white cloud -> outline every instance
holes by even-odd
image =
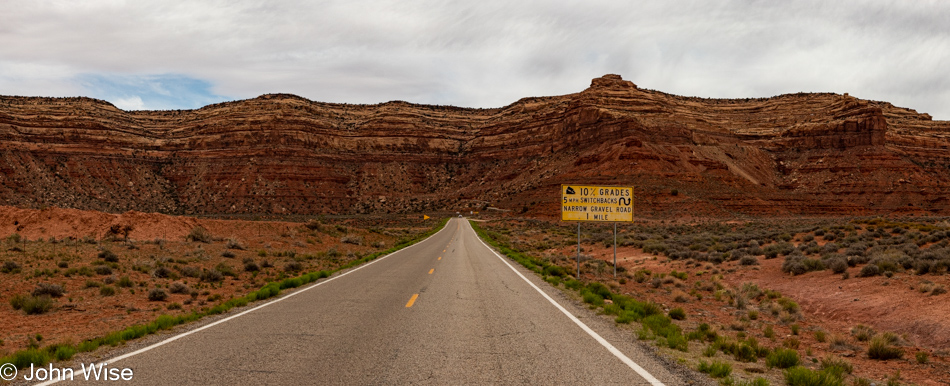
[[[136,2],[91,0],[80,2],[41,1],[12,3],[0,16],[0,70],[20,66],[17,76],[0,75],[0,93],[59,95],[83,90],[79,79],[84,73],[111,77],[173,74],[210,83],[210,94],[242,99],[270,92],[289,92],[320,101],[373,103],[396,99],[418,102],[483,107],[503,106],[525,96],[553,95],[581,91],[593,77],[616,72],[642,86],[676,94],[715,97],[755,97],[802,91],[850,93],[858,97],[888,101],[950,120],[950,88],[945,74],[950,65],[950,3],[933,1],[764,2],[755,0],[622,2],[612,1],[512,1],[488,0],[477,3],[430,1],[186,1]],[[165,84],[158,85],[151,93],[175,92]],[[53,71],[23,71],[22,66]]]
[[[145,109],[145,105],[141,97],[137,96],[130,96],[132,97],[119,98],[112,102],[114,105],[119,108],[126,111],[133,110],[141,110]]]

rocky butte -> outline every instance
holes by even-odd
[[[53,206],[114,212],[133,210],[179,214],[339,214],[464,210],[495,207],[542,216],[556,216],[560,183],[576,183],[636,186],[636,216],[658,218],[759,216],[913,214],[950,215],[950,123],[887,103],[828,93],[803,93],[752,99],[707,99],[677,96],[640,88],[616,75],[604,75],[578,94],[524,99],[502,108],[478,109],[413,104],[400,101],[371,105],[321,103],[290,95],[278,94],[180,111],[123,111],[104,101],[87,98],[0,97],[0,196],[5,204],[21,207]]]

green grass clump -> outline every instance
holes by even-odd
[[[597,306],[601,306],[604,305],[604,298],[598,294],[590,291],[589,289],[585,288],[580,291],[580,294],[584,302],[590,304]]]
[[[698,371],[708,374],[714,378],[723,378],[727,377],[731,374],[732,368],[730,364],[725,362],[718,361],[714,361],[711,363],[701,360],[698,367]]]
[[[716,340],[718,336],[717,332],[712,329],[708,323],[703,323],[698,326],[696,330],[691,332],[687,334],[687,340],[695,340],[712,342]]]
[[[753,347],[745,342],[739,342],[735,347],[732,352],[733,356],[737,361],[746,362],[755,362],[758,356],[756,348]]]
[[[678,307],[670,310],[668,316],[669,314],[669,317],[675,320],[682,320],[686,319],[686,315],[685,311],[681,308]]]
[[[820,369],[824,371],[828,371],[842,377],[846,374],[850,374],[853,372],[853,368],[852,364],[845,360],[845,359],[829,355],[821,360],[820,365]]]
[[[787,386],[844,386],[843,378],[830,371],[825,370],[819,371],[814,371],[800,366],[797,366],[786,369],[783,373]]]
[[[42,314],[52,309],[53,301],[51,297],[45,294],[37,296],[20,294],[12,297],[9,303],[16,310],[23,310],[27,315]]]
[[[741,381],[737,383],[734,383],[734,386],[768,386],[770,385],[767,379],[761,377],[757,377],[751,380]]]
[[[688,342],[682,334],[680,327],[672,323],[671,319],[661,314],[655,314],[643,318],[641,322],[645,328],[650,330],[655,335],[666,339],[666,345],[670,348],[676,349],[682,351],[688,351]]]
[[[100,287],[100,291],[99,291],[101,296],[114,296],[116,293],[116,288],[108,285],[107,285]]]
[[[801,361],[797,351],[790,349],[786,349],[778,348],[766,357],[766,366],[770,368],[777,368],[784,369],[799,365]]]
[[[39,366],[45,365],[51,361],[51,356],[47,351],[34,348],[23,350],[17,352],[9,356],[0,359],[0,363],[11,363],[18,369],[22,369],[28,367],[32,364]]]
[[[71,359],[76,352],[76,348],[70,345],[61,345],[57,346],[53,352],[53,356],[59,361],[63,361]]]
[[[900,348],[893,345],[893,344],[896,339],[890,338],[893,336],[886,333],[874,336],[870,341],[868,351],[868,355],[871,359],[884,360],[903,358],[903,350]]]

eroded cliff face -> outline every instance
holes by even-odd
[[[911,110],[837,94],[795,94],[762,99],[720,100],[680,97],[640,88],[614,74],[594,79],[590,88],[574,95],[523,99],[500,109],[472,109],[393,102],[376,105],[322,104],[291,95],[272,95],[185,111],[122,111],[105,102],[86,98],[44,98],[0,97],[0,196],[5,204],[26,207],[56,206],[116,212],[131,210],[184,214],[330,214],[474,209],[493,206],[544,215],[557,215],[560,183],[635,185],[638,215],[650,217],[764,215],[854,215],[901,212],[950,214],[950,125]]]

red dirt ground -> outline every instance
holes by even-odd
[[[303,265],[302,272],[331,269],[354,258],[350,253],[363,254],[391,247],[399,237],[415,232],[414,228],[396,226],[371,230],[341,225],[344,220],[325,225],[326,231],[314,231],[294,222],[199,219],[138,212],[116,214],[56,208],[34,210],[0,206],[0,264],[12,260],[21,265],[21,273],[0,273],[0,356],[25,348],[29,338],[41,333],[40,346],[57,343],[76,343],[136,324],[150,322],[161,314],[178,314],[215,305],[235,296],[242,296],[285,274],[292,277],[299,273],[285,273],[285,265],[295,261]],[[31,315],[13,309],[9,301],[16,294],[29,294],[38,283],[61,284],[67,291],[47,314]],[[154,268],[162,264],[178,275],[178,268],[189,266],[201,269],[211,269],[222,263],[232,267],[237,277],[226,277],[219,283],[206,283],[195,277],[157,278],[152,274]],[[65,275],[66,269],[83,268],[93,269],[105,262],[96,257],[101,248],[109,249],[120,257],[112,275]],[[131,288],[117,287],[115,296],[101,296],[99,287],[85,285],[89,281],[104,285],[108,280],[128,276],[134,284]],[[123,241],[101,240],[111,225],[133,225],[129,238],[136,248]],[[210,243],[187,242],[184,237],[198,225],[205,227],[217,239]],[[188,293],[172,294],[168,289],[172,282],[182,282],[199,294],[194,298]],[[148,301],[147,292],[154,287],[164,288],[170,295],[166,301]],[[263,267],[256,273],[244,271],[244,260],[267,261],[274,267]],[[245,249],[227,249],[224,241],[229,238],[238,239]],[[341,242],[344,234],[362,238],[361,245]],[[15,233],[31,241],[16,243],[7,238]],[[339,258],[326,258],[327,250],[339,251]],[[50,275],[35,275],[36,270],[57,271]],[[81,239],[88,236],[91,243],[65,240],[65,238]],[[234,254],[231,259],[221,255],[226,249]],[[173,303],[181,304],[181,309],[167,309]],[[297,259],[285,254],[294,250]],[[149,269],[135,270],[136,266],[145,266]],[[60,267],[58,263],[68,263],[68,268]]]
[[[735,289],[745,283],[755,283],[761,288],[774,290],[796,301],[801,306],[803,319],[797,322],[802,328],[800,353],[811,347],[812,355],[807,358],[822,358],[829,353],[844,357],[854,365],[855,375],[874,380],[885,380],[899,369],[902,381],[922,385],[950,385],[950,364],[948,350],[950,346],[950,298],[947,294],[932,296],[918,292],[915,288],[923,279],[950,287],[950,277],[929,275],[919,276],[908,273],[897,274],[892,277],[855,278],[859,268],[848,268],[852,278],[846,279],[829,271],[812,272],[795,277],[781,272],[782,258],[766,260],[759,256],[760,265],[742,267],[736,262],[726,262],[716,268],[724,275],[723,280]],[[699,301],[694,298],[683,304],[673,301],[669,284],[655,290],[646,282],[639,284],[629,279],[621,291],[657,302],[667,308],[683,307],[690,316],[684,326],[687,331],[704,321],[726,332],[736,319],[736,308],[714,300],[705,292],[706,299]],[[685,261],[670,261],[663,257],[656,258],[633,247],[620,247],[617,251],[618,264],[631,273],[642,268],[655,272],[686,271],[691,274],[681,290],[689,292],[697,279],[708,281],[710,277],[710,264],[692,268]],[[868,359],[867,345],[851,338],[850,329],[858,324],[869,325],[879,332],[889,331],[900,334],[907,342],[903,359],[883,361]],[[813,333],[818,329],[848,338],[857,350],[831,351],[828,343],[817,343]],[[758,338],[759,342],[773,348],[781,345],[782,337],[791,336],[791,329],[776,322],[774,326],[778,340],[772,341],[763,337],[760,330],[756,336],[756,322],[745,332]],[[613,249],[599,246],[584,245],[584,254],[609,262],[613,261]],[[914,353],[924,350],[930,354],[929,364],[916,364]],[[576,246],[567,246],[551,251],[568,256],[576,256]],[[751,376],[760,370],[752,369]],[[765,367],[760,364],[747,367]]]

